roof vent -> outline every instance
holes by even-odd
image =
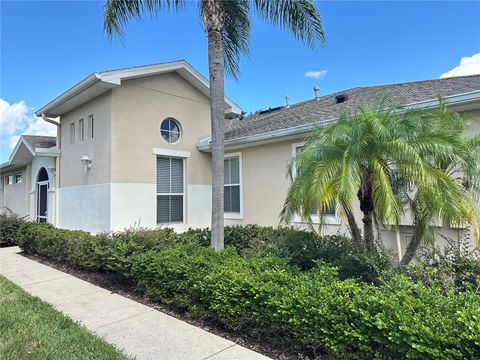
[[[348,100],[348,95],[346,94],[340,94],[335,97],[336,103],[337,104],[343,103],[344,102]]]
[[[315,96],[315,100],[318,100],[319,98],[319,93],[320,89],[318,85],[314,85],[313,89],[314,91]]]
[[[280,107],[271,108],[264,110],[258,112],[258,114],[264,114],[269,113],[283,109],[283,106],[278,106]]]

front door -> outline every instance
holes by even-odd
[[[47,195],[48,187],[48,181],[38,182],[38,194],[37,215],[37,221],[41,223],[46,223],[47,221],[47,203],[48,199]]]

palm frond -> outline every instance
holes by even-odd
[[[312,47],[319,45],[323,45],[326,41],[321,17],[314,1],[310,0],[254,0],[255,7],[259,16],[277,26],[290,32],[296,39],[301,41]]]

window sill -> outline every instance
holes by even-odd
[[[312,222],[313,224],[334,225],[340,225],[341,223],[340,219],[338,217],[331,215],[325,215],[322,220],[321,218],[317,216],[313,216],[312,218]],[[299,216],[295,216],[294,221],[294,223],[302,224],[306,224],[309,223],[305,220],[300,218]]]
[[[243,220],[243,214],[239,213],[224,213],[224,219],[241,220]]]

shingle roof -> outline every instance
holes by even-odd
[[[50,148],[55,146],[56,144],[56,137],[52,136],[48,136],[26,135],[22,135],[22,136],[29,144],[33,149],[38,148]]]
[[[422,101],[435,99],[440,95],[444,97],[480,90],[480,75],[465,76],[394,84],[379,86],[357,87],[327,95],[314,99],[292,105],[288,108],[283,107],[279,110],[249,116],[243,119],[226,120],[226,128],[225,139],[230,140],[298,126],[337,118],[343,110],[352,113],[356,111],[360,105],[365,105],[374,101],[384,93],[390,94],[397,105],[404,105]],[[345,102],[337,104],[335,98],[339,94],[346,94],[349,98]]]

